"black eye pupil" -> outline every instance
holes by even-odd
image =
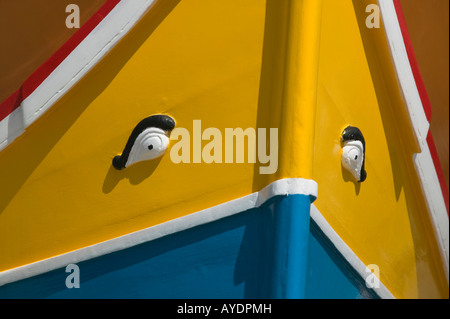
[[[153,148],[153,145],[149,145],[148,148],[150,150],[154,149]]]
[[[355,155],[355,158],[353,159],[357,160],[358,156],[359,155]]]

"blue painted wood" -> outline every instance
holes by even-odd
[[[197,298],[297,298],[372,298],[376,296],[368,291],[349,266],[314,225],[309,230],[309,196],[291,195],[273,199],[263,207],[251,210],[133,247],[77,264],[80,269],[80,288],[68,289],[65,284],[68,273],[62,268],[34,277],[0,287],[0,298],[178,298],[186,299]]]
[[[305,297],[305,283],[308,247],[310,212],[311,200],[309,196],[292,195],[284,198],[273,204],[274,214],[274,226],[273,228],[274,234],[273,238],[274,246],[273,268],[272,266],[270,297],[280,299],[300,299]]]
[[[311,219],[310,235],[308,253],[307,278],[306,287],[306,299],[379,299],[379,296],[371,289],[367,288],[364,281],[361,277],[337,250],[316,224]]]
[[[272,209],[266,207],[262,209],[254,209],[211,223],[193,228],[121,251],[80,263],[80,288],[66,289],[65,282],[66,274],[63,268],[32,278],[0,287],[0,298],[264,298],[268,296],[269,283],[267,279],[270,273],[271,248]]]

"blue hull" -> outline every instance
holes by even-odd
[[[0,298],[159,298],[164,299],[179,298],[186,299],[197,298],[206,299],[217,298],[224,299],[233,298],[375,298],[379,297],[371,290],[367,288],[362,280],[347,263],[310,218],[311,197],[304,195],[276,196],[263,206],[135,246],[130,248],[78,263],[80,274],[80,288],[66,288],[66,279],[70,274],[62,268],[0,287]]]

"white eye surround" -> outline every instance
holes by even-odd
[[[139,162],[155,159],[164,155],[169,143],[169,137],[170,131],[174,128],[175,122],[173,118],[167,115],[153,115],[143,120],[136,126],[128,140],[122,155],[115,156],[113,160],[113,165],[116,169],[120,170]]]
[[[361,181],[361,173],[362,165],[364,158],[363,147],[361,141],[350,141],[348,142],[344,142],[343,151],[342,155],[341,160],[343,167],[349,171],[354,177],[357,181]]]
[[[362,182],[366,179],[367,175],[365,168],[365,141],[363,136],[361,132],[358,128],[349,126],[342,132],[342,142],[343,144],[341,160],[342,166],[351,173],[358,182]]]
[[[135,142],[131,150],[127,161],[124,167],[127,167],[133,164],[143,161],[154,159],[164,155],[165,152],[169,143],[169,137],[166,132],[160,129],[156,128],[150,128],[145,130],[137,137]]]

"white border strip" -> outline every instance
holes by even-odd
[[[362,278],[366,280],[367,276],[371,275],[373,272],[367,272],[367,267],[358,257],[351,249],[339,236],[329,224],[323,216],[316,207],[312,203],[311,208],[311,217],[325,235],[332,243],[335,247]],[[371,288],[378,296],[384,299],[395,299],[391,292],[386,288],[380,280],[380,288]]]
[[[428,208],[430,212],[432,223],[439,246],[442,262],[443,260],[445,273],[447,280],[447,284],[449,281],[449,220],[444,199],[437,174],[434,167],[434,163],[427,144],[425,142],[422,146],[422,152],[418,154],[414,154],[414,163],[420,179],[427,203]]]
[[[411,66],[398,20],[396,11],[393,0],[378,0],[381,14],[385,28],[387,38],[394,64],[397,72],[397,76],[407,105],[409,114],[416,135],[417,141],[426,140],[429,128],[429,124],[424,111]]]
[[[304,195],[309,195],[317,198],[318,186],[315,181],[301,178],[288,178],[275,181],[258,192],[188,215],[154,226],[122,236],[57,256],[22,266],[1,272],[0,273],[0,286],[13,282],[31,277],[64,267],[72,263],[77,263],[101,256],[110,253],[128,248],[178,232],[201,225],[215,221],[250,209],[259,207],[271,198],[281,195],[299,194]]]
[[[86,37],[39,86],[32,94],[25,99],[17,109],[0,122],[0,151],[14,141],[14,139],[21,135],[27,127],[31,124],[50,108],[99,62],[131,29],[138,21],[157,0],[121,0],[110,12]]]
[[[449,218],[436,169],[428,146],[427,139],[429,125],[416,84],[414,76],[404,42],[403,36],[398,19],[394,3],[392,0],[378,0],[383,21],[393,60],[397,75],[409,113],[411,122],[421,149],[421,153],[415,154],[413,158],[430,214],[431,219],[436,236],[448,284],[449,278]]]

